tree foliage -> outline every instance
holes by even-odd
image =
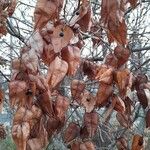
[[[11,57],[11,75],[10,79],[1,71],[2,76],[8,81],[10,106],[14,113],[12,128],[12,138],[18,150],[42,150],[49,146],[51,140],[58,138],[64,145],[64,147],[74,150],[82,150],[111,149],[115,147],[120,150],[132,149],[141,150],[144,148],[144,131],[150,127],[150,111],[149,107],[150,101],[150,84],[147,74],[148,70],[144,72],[143,69],[150,59],[145,60],[147,55],[143,51],[148,50],[147,41],[142,49],[143,44],[138,40],[137,32],[135,30],[130,36],[130,19],[127,18],[132,11],[138,9],[139,5],[144,5],[140,15],[143,16],[143,12],[147,13],[148,5],[146,1],[138,2],[138,0],[105,0],[99,1],[95,0],[80,0],[76,1],[62,0],[37,0],[33,15],[33,26],[24,16],[23,11],[20,18],[17,18],[12,14],[19,9],[19,5],[23,4],[28,8],[33,7],[29,4],[26,4],[20,1],[13,0],[11,1],[0,1],[0,8],[1,24],[0,35],[3,36],[8,32],[18,43],[21,42],[21,46],[15,50],[17,57]],[[136,132],[137,120],[142,117],[143,126],[142,130]],[[18,22],[25,22],[24,25],[32,27],[32,30],[22,29]],[[0,105],[3,104],[3,92],[0,91]],[[15,48],[9,46],[10,50]],[[137,17],[136,24],[140,17]],[[23,37],[27,34],[28,38]],[[134,18],[134,12],[131,18]],[[15,19],[16,23],[12,23]],[[16,29],[14,24],[17,25]]]

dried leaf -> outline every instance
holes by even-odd
[[[150,90],[150,82],[145,83],[143,84],[143,88],[146,89]]]
[[[28,81],[28,73],[22,70],[18,71],[17,70],[13,70],[12,77],[11,76],[11,81]]]
[[[140,135],[136,134],[133,136],[132,145],[132,149],[130,150],[143,150],[143,145],[144,141],[143,143],[143,137]]]
[[[0,37],[1,39],[2,35],[6,35],[7,34],[7,30],[6,25],[8,15],[5,11],[1,11],[3,12],[0,12],[0,23],[1,21],[0,30]]]
[[[136,90],[140,89],[140,85],[145,83],[145,85],[148,81],[148,79],[147,75],[139,74],[138,74],[135,80],[135,86]]]
[[[14,80],[9,83],[9,88],[10,92],[9,90],[10,101],[12,108],[14,105],[18,106],[16,105],[21,106],[28,106],[26,107],[31,106],[29,105],[33,103],[32,102],[33,96],[35,96],[36,90],[36,86],[35,82],[31,82],[25,81],[27,82],[16,80]]]
[[[95,21],[97,22],[93,21],[92,24],[91,31],[89,32],[94,33],[94,37],[92,37],[93,47],[93,48],[100,44],[101,42],[101,38],[100,40],[99,36],[102,35],[103,30],[100,26],[99,22]]]
[[[100,67],[100,68],[95,78],[98,80],[99,80],[100,83],[111,84],[112,84],[113,78],[113,69],[111,68],[106,67],[108,66],[103,65],[101,66]]]
[[[80,131],[80,126],[77,124],[73,122],[69,123],[69,124],[64,133],[64,142],[67,143],[71,142],[73,140],[79,135]]]
[[[150,90],[146,89],[144,89],[145,94],[147,98],[148,104],[149,107],[150,105]]]
[[[28,82],[27,85],[28,87],[26,93],[27,96],[34,97],[36,94],[36,88],[37,90],[36,86],[36,82]]]
[[[133,103],[131,99],[128,97],[126,97],[124,101],[125,107],[126,109],[125,113],[130,116],[131,114],[132,116],[132,107]]]
[[[85,43],[82,38],[78,38],[81,40],[77,40],[79,41],[73,45],[77,47],[79,47],[77,48],[82,49]]]
[[[28,109],[26,113],[26,108],[24,107],[20,107],[16,112],[13,119],[13,123],[15,124],[19,124],[20,122],[27,121],[27,122],[31,120],[32,116],[32,111],[31,113]],[[25,119],[24,117],[25,115]]]
[[[125,6],[124,1],[119,2],[119,1],[114,0],[108,1],[110,0],[102,0],[101,17],[101,21],[108,30],[108,31],[107,35],[110,43],[114,41],[114,40],[119,43],[119,44],[124,45],[127,43],[126,36],[127,38],[127,31],[125,21],[123,20],[125,11]]]
[[[0,140],[5,140],[7,135],[5,126],[2,124],[0,124]]]
[[[128,149],[127,146],[128,146],[127,141],[124,137],[121,137],[117,139],[117,141],[116,145],[118,150],[127,150]]]
[[[42,110],[38,107],[36,105],[32,105],[31,111],[33,114],[32,119],[37,119],[41,118],[42,112]]]
[[[51,38],[52,44],[54,48],[54,52],[57,53],[61,51],[62,49],[63,48],[67,46],[72,38],[73,38],[74,35],[72,30],[69,26],[63,25],[59,25],[57,26],[56,26],[53,32],[53,34]]]
[[[131,52],[130,51],[128,48],[124,48],[123,46],[118,46],[114,49],[114,53],[116,57],[118,60],[118,68],[125,64],[128,60]]]
[[[60,0],[51,1],[47,0],[38,0],[36,4],[34,15],[35,29],[40,29],[46,25],[49,20],[53,21],[59,17],[59,14],[63,5],[63,0],[60,1]]]
[[[25,150],[43,150],[43,146],[40,139],[38,138],[32,138],[33,139],[29,139],[27,142],[27,149]],[[44,146],[45,148],[45,145]]]
[[[30,133],[30,137],[28,141],[27,142],[28,149],[30,146],[30,150],[42,150],[47,146],[48,142],[48,137],[47,132],[44,126],[43,119],[42,117],[36,125],[35,123],[36,130],[34,136],[33,134],[31,135]],[[32,131],[31,132],[32,134]]]
[[[37,102],[38,106],[40,107],[44,114],[48,115],[50,117],[54,116],[54,112],[52,104],[52,100],[50,91],[45,91],[47,92],[44,92],[38,95]]]
[[[128,88],[129,87],[131,83],[129,82],[131,77],[130,71],[127,69],[123,69],[125,70],[120,70],[115,73],[115,75],[114,79],[118,87],[120,95],[123,96],[125,96]]]
[[[47,91],[49,87],[47,82],[44,76],[40,75],[36,75],[36,76],[29,74],[29,76],[28,76],[31,82],[35,82],[36,84],[36,88],[41,92],[42,91],[43,92]]]
[[[56,131],[60,131],[64,125],[65,121],[65,117],[63,118],[61,118],[61,121],[59,118],[55,117],[55,118],[50,117],[52,118],[48,118],[48,119],[45,126],[46,130],[47,130],[49,139],[53,136]]]
[[[32,75],[36,75],[39,69],[39,59],[35,50],[31,49],[33,50],[31,50],[27,52],[22,54],[22,62],[24,66],[25,66],[29,73],[34,74]]]
[[[101,16],[101,18],[102,23],[104,23],[104,25],[108,25],[106,24],[108,23],[110,19],[114,20],[115,23],[117,19],[118,21],[118,16],[121,15],[121,12],[119,12],[119,2],[115,0],[110,1],[108,0],[102,0]],[[117,13],[119,13],[118,15],[117,17]],[[123,14],[122,15],[123,17]]]
[[[56,57],[54,61],[50,64],[48,71],[47,78],[47,80],[49,84],[50,88],[52,88],[52,89],[56,87],[59,82],[62,81],[62,80],[65,76],[66,75],[68,70],[68,66],[67,62],[66,62],[62,60],[58,57]]]
[[[85,84],[84,81],[82,81],[74,79],[73,81],[72,79],[71,86],[71,92],[73,99],[77,101],[77,103],[81,104],[81,95],[83,92],[85,88]]]
[[[21,115],[20,116],[21,117],[23,118],[22,119],[20,118],[20,119],[19,121],[19,117],[18,118],[16,117],[16,121],[14,117],[14,121],[13,119],[14,123],[15,125],[18,121],[18,123],[21,122],[28,122],[30,126],[30,129],[35,125],[40,118],[42,114],[41,111],[40,112],[41,114],[37,114],[40,116],[34,115],[34,113],[30,110],[32,109],[27,109],[26,111],[26,108],[24,113],[22,112],[22,117]],[[18,110],[16,113],[19,113],[19,112]],[[20,115],[19,114],[17,115],[19,116]],[[14,115],[16,116],[16,114]]]
[[[80,134],[80,138],[84,140],[84,139],[88,139],[89,137],[89,133],[86,127],[87,126],[83,126],[82,128],[81,126]]]
[[[21,122],[28,122],[30,126],[31,129],[37,121],[38,120],[39,120],[42,114],[41,108],[40,110],[38,107],[34,105],[30,108],[32,109],[26,109],[26,107],[20,107],[16,112],[13,119],[13,124],[16,125],[14,124],[19,124]]]
[[[137,4],[138,0],[128,0],[132,8],[135,8]]]
[[[107,104],[108,101],[110,96],[111,96],[111,95],[113,91],[113,87],[114,86],[110,85],[104,83],[101,83],[99,88],[97,94],[96,106],[101,107]]]
[[[71,150],[80,150],[80,146],[81,142],[82,141],[77,140],[73,141],[73,143],[71,143],[71,144],[70,147],[71,145]]]
[[[111,54],[106,55],[104,63],[105,64],[110,67],[117,68],[118,64],[118,60],[114,54],[110,53]]]
[[[86,111],[86,112],[90,113],[94,108],[96,103],[95,97],[89,92],[86,90],[85,90],[81,96],[81,104],[85,107]]]
[[[114,107],[115,110],[120,113],[124,113],[126,108],[125,107],[125,103],[124,102],[119,96],[115,95],[114,94],[113,99],[117,100],[116,101],[116,103]]]
[[[54,30],[55,26],[54,28],[54,23],[51,21],[49,21],[42,29],[40,32],[40,33],[42,37],[46,43],[47,44],[51,44],[51,40],[52,34]]]
[[[69,46],[63,49],[62,50],[61,55],[63,60],[65,60],[68,64],[68,73],[66,74],[71,75],[72,75],[72,76],[76,74],[78,68],[80,63],[80,49],[77,47],[73,46]]]
[[[85,31],[89,31],[92,24],[91,25],[92,21],[92,18],[91,20],[92,13],[91,9],[90,2],[86,0],[87,1],[82,2],[81,6],[79,8],[75,13],[75,14],[70,21],[70,26],[72,26],[76,24],[79,24],[82,31],[87,32]]]
[[[54,53],[54,49],[52,45],[53,44],[48,44],[48,46],[45,42],[44,46],[45,44],[42,55],[42,59],[44,63],[45,64],[49,66],[51,62],[55,59],[56,55],[55,51]]]
[[[39,31],[38,30],[34,32],[27,42],[28,47],[30,47],[29,52],[30,50],[33,55],[34,55],[34,54],[38,56],[39,58],[43,52],[44,44],[43,38],[42,37]],[[28,51],[29,55],[32,55],[29,53]]]
[[[90,4],[90,2],[88,3],[87,1],[87,4],[82,5],[84,4],[82,4],[79,9],[76,13],[76,15],[77,17],[75,22],[80,25],[81,30],[84,32],[90,31],[90,29],[92,25],[92,12]],[[85,13],[86,11],[86,15]]]
[[[99,117],[97,113],[96,112],[92,112],[90,113],[85,113],[84,116],[84,125],[82,125],[86,128],[90,138],[92,138],[95,134],[99,124]]]
[[[92,80],[96,78],[95,77],[98,71],[99,67],[95,64],[87,60],[86,60],[84,61],[83,61],[82,65],[82,69],[85,76],[86,74],[89,78],[90,79]]]
[[[148,98],[144,90],[143,89],[139,89],[138,91],[137,89],[137,93],[138,99],[140,103],[143,107],[145,110],[148,105]]]
[[[108,30],[109,30],[107,34],[108,38],[110,43],[114,41],[116,41],[118,44],[125,45],[127,44],[127,27],[125,23],[125,21],[124,19],[121,23],[120,21],[117,25],[113,20],[109,20],[108,25]]]
[[[11,0],[11,4],[10,5],[7,9],[9,17],[10,16],[12,16],[15,10],[17,3],[17,1],[15,0]]]
[[[1,88],[0,89],[0,114],[2,112],[4,99],[4,94]]]
[[[58,95],[56,100],[55,107],[55,111],[56,115],[60,120],[65,117],[65,114],[69,106],[69,100],[67,99],[68,98],[60,95]]]
[[[27,86],[26,82],[22,81],[16,81],[18,80],[14,81],[13,81],[9,83],[9,94],[11,106],[13,107],[13,106],[18,104],[19,105],[24,105],[26,96]]]
[[[146,128],[150,128],[150,109],[149,109],[146,114],[146,119],[145,117],[146,123]]]
[[[95,147],[95,146],[91,141],[87,141],[85,142],[80,144],[80,150],[96,150]]]
[[[30,127],[29,123],[25,122],[23,122],[20,124],[13,125],[12,130],[12,136],[18,150],[26,150],[26,143],[28,139],[30,132]]]
[[[124,115],[126,114],[120,113],[118,113],[117,112],[116,117],[121,126],[125,127],[126,128],[127,128],[131,125],[131,121],[129,120],[128,116]]]
[[[103,117],[104,122],[107,122],[111,115],[116,104],[117,100],[116,95],[113,94],[112,99],[112,101],[110,105],[107,109],[104,115],[104,119]]]
[[[20,62],[22,61],[20,60],[16,58],[17,59],[13,59],[12,62],[12,69],[15,70],[26,70],[24,65]]]

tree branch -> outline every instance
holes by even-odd
[[[150,50],[150,46],[145,47],[141,48],[132,49],[132,52],[139,52],[147,50]]]

